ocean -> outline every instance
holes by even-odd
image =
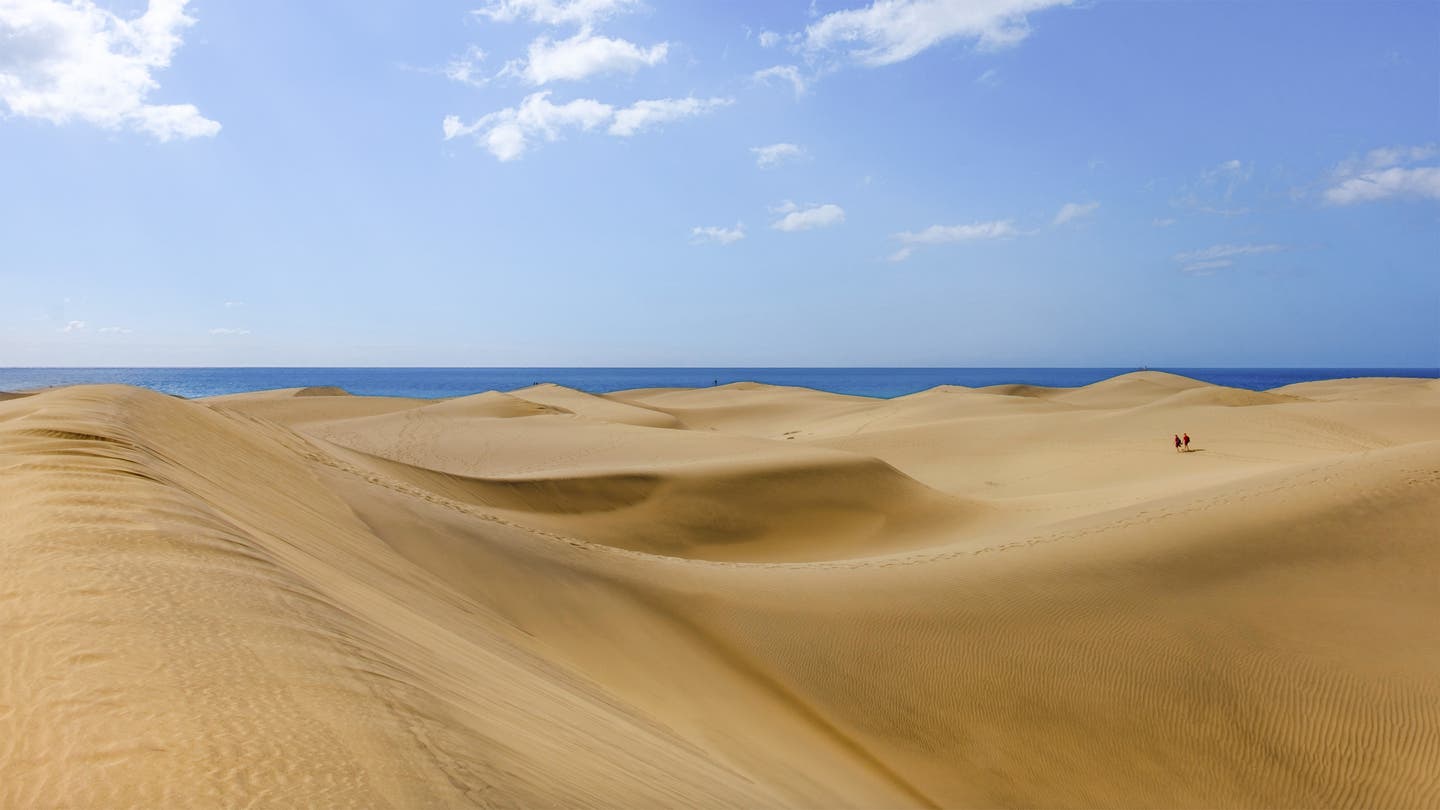
[[[744,381],[811,388],[838,393],[883,398],[901,396],[945,384],[975,387],[1011,383],[1056,387],[1082,386],[1137,369],[1127,368],[513,368],[0,368],[0,391],[16,391],[73,384],[118,383],[146,387],[169,394],[192,398],[261,390],[307,386],[337,386],[358,395],[436,398],[460,396],[491,390],[509,391],[545,381],[593,393],[652,387],[700,387]],[[1229,387],[1263,390],[1299,382],[1347,377],[1440,377],[1438,368],[1168,368],[1158,369]]]

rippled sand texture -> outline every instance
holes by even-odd
[[[1076,389],[946,387],[887,401],[749,384],[594,396],[550,385],[443,401],[364,398],[316,388],[190,401],[117,385],[61,389],[0,400],[0,807],[396,806],[823,807],[1434,807],[1440,805],[1440,391],[1436,380],[1344,380],[1249,393],[1147,371]],[[1172,433],[1194,436],[1196,452],[1175,454]]]

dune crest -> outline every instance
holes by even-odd
[[[753,384],[598,395],[548,385],[437,401],[351,396],[334,389],[297,389],[187,401],[125,386],[73,386],[0,401],[0,806],[175,806],[1034,807],[1415,807],[1440,805],[1440,541],[1440,386],[1433,380],[1339,380],[1247,393],[1153,371],[1073,389],[943,387],[888,401]],[[1174,453],[1171,435],[1190,432],[1195,452]]]

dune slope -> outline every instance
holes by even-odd
[[[1333,380],[1255,394],[1144,372],[1080,389],[943,389],[886,401],[749,385],[594,396],[551,386],[437,402],[358,397],[313,388],[189,402],[119,385],[56,389],[0,402],[0,807],[82,806],[1135,807],[1418,807],[1440,803],[1440,481],[1440,387],[1427,380]],[[1188,430],[1197,451],[1174,454],[1169,437]]]

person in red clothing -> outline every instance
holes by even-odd
[[[1174,438],[1174,442],[1175,448],[1177,453],[1182,451],[1182,440],[1178,434]]]
[[[1190,438],[1186,432],[1182,438],[1185,452],[1186,451],[1187,453],[1190,449]]]

